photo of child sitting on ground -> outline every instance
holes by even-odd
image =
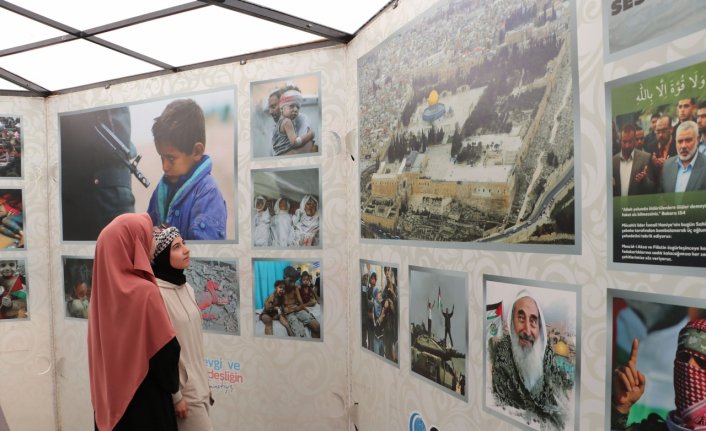
[[[317,294],[313,273],[321,273],[319,261],[259,260],[253,260],[253,267],[255,280],[254,285],[255,312],[254,320],[255,336],[264,336],[287,337],[310,339],[321,339],[323,322],[323,302],[321,296],[321,285]]]

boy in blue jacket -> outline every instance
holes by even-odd
[[[227,215],[226,204],[215,180],[211,174],[212,161],[205,153],[206,140],[204,115],[200,106],[190,99],[180,99],[169,103],[160,116],[155,119],[152,128],[156,149],[161,158],[164,174],[150,200],[148,210],[154,225],[167,224],[180,230],[184,239],[193,240],[225,240]]]

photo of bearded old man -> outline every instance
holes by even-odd
[[[552,289],[530,288],[524,286],[488,281],[486,288],[486,335],[487,339],[486,374],[486,409],[529,429],[542,429],[561,430],[573,427],[575,416],[575,384],[577,373],[575,306],[567,306],[575,303],[575,292],[549,293]],[[506,288],[488,293],[489,286],[496,287],[502,285]],[[548,306],[549,313],[543,313],[542,302]]]

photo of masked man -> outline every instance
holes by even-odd
[[[650,381],[640,370],[638,359],[640,344],[636,338],[633,342],[629,360],[614,371],[612,396],[611,430],[648,431],[675,431],[702,430],[706,421],[706,319],[700,318],[689,322],[679,331],[673,365],[673,375],[674,401],[676,408],[668,412],[664,418],[656,413],[652,413],[646,419],[628,424],[628,416],[632,407],[641,399]]]

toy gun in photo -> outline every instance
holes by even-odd
[[[130,171],[140,182],[145,188],[149,187],[150,183],[149,179],[139,170],[137,166],[141,158],[139,154],[132,160],[130,160],[130,148],[122,142],[120,138],[104,123],[101,122],[99,126],[94,127],[96,131],[103,141],[106,144],[112,149],[114,154],[127,166]]]

